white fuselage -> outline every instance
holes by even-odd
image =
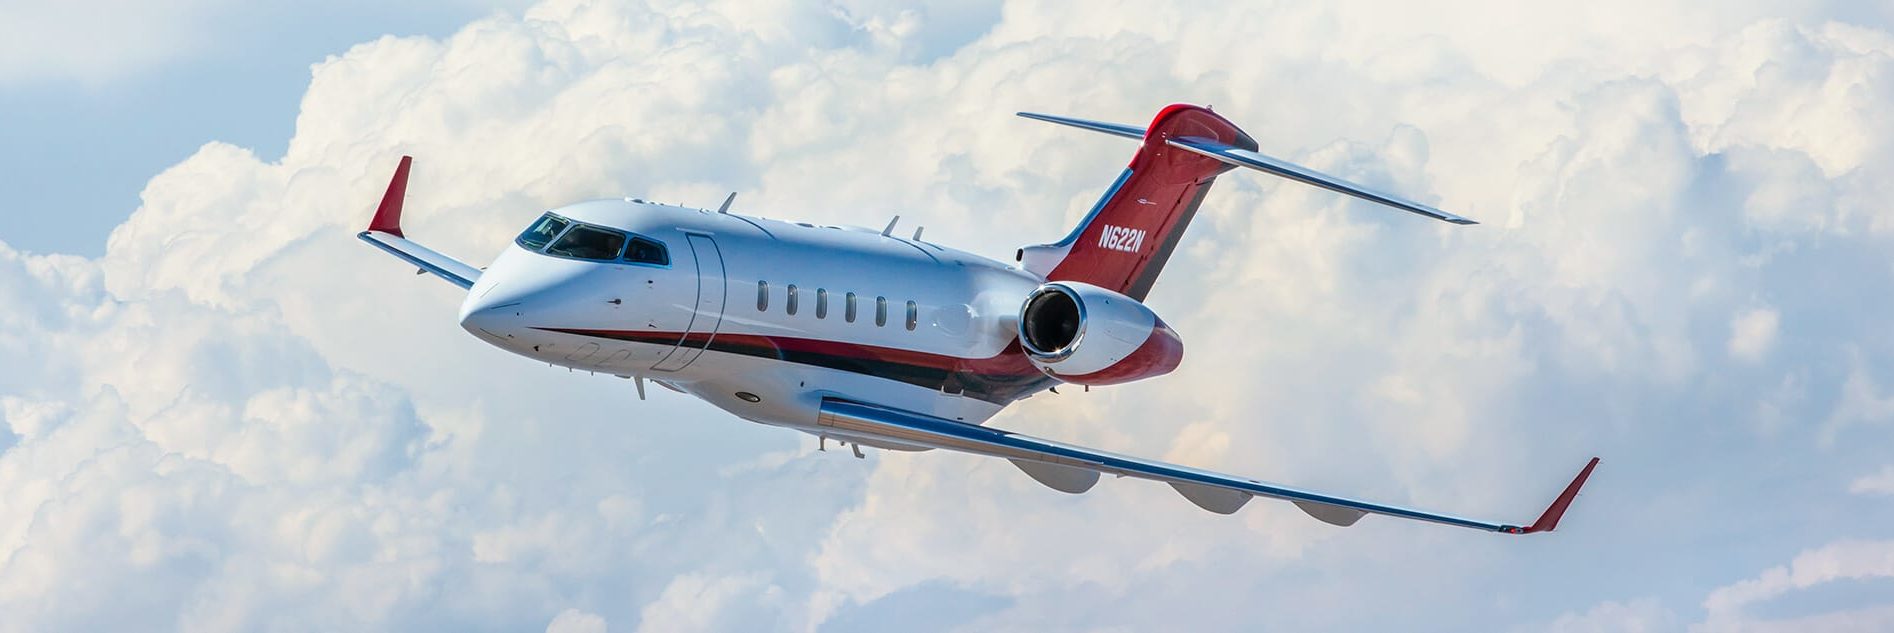
[[[461,325],[477,337],[509,351],[559,366],[653,380],[696,396],[748,420],[814,431],[822,397],[837,397],[892,406],[953,420],[981,423],[1010,402],[1057,383],[1033,368],[1017,344],[1016,324],[1022,301],[1044,281],[1029,272],[965,252],[855,227],[817,226],[626,200],[600,200],[562,207],[550,215],[660,241],[668,252],[668,265],[566,258],[510,244],[477,279],[461,310]]]

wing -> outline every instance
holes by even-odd
[[[1534,523],[1524,526],[1472,519],[1339,497],[1188,467],[1101,451],[891,408],[838,399],[823,400],[818,424],[849,436],[870,437],[907,445],[936,448],[1008,459],[1039,482],[1068,493],[1085,492],[1103,473],[1166,482],[1196,505],[1221,514],[1233,513],[1255,496],[1291,501],[1310,516],[1334,525],[1349,526],[1368,513],[1509,534],[1551,532],[1598,462],[1594,457]]]
[[[421,270],[438,276],[465,289],[470,288],[480,275],[479,269],[442,254],[405,238],[400,223],[405,191],[412,160],[410,156],[403,156],[368,229],[358,234],[359,238],[415,266]]]

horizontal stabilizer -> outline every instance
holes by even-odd
[[[1378,192],[1358,184],[1262,154],[1255,151],[1236,147],[1212,139],[1184,136],[1165,139],[1168,145],[1206,156],[1231,165],[1254,169],[1357,198],[1460,225],[1478,224],[1473,220],[1431,207]]]
[[[1377,191],[1352,182],[1260,153],[1254,150],[1199,135],[1179,135],[1156,128],[1160,131],[1157,135],[1167,145],[1211,158],[1228,165],[1254,169],[1364,200],[1460,225],[1478,224],[1476,221],[1429,206]],[[1017,116],[1128,138],[1143,140],[1149,135],[1147,129],[1128,125],[1020,111]],[[1241,136],[1246,143],[1250,139],[1246,136]]]
[[[1143,139],[1146,134],[1146,129],[1138,127],[1120,124],[1026,112],[1017,112],[1018,116],[1031,119],[1054,123],[1132,139]]]

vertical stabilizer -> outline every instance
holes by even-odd
[[[1257,143],[1229,121],[1203,107],[1178,103],[1162,109],[1143,133],[1143,142],[1126,170],[1067,238],[1055,243],[1022,248],[1022,264],[1028,270],[1054,281],[1078,281],[1110,289],[1143,301],[1199,207],[1214,178],[1233,167],[1221,161],[1166,144],[1167,138],[1180,137],[1212,139],[1233,147],[1255,150]],[[1092,128],[1106,124],[1080,121],[1089,125],[1066,124],[1128,137],[1137,129],[1117,125],[1108,130]],[[1034,115],[1038,119],[1066,123],[1056,118]]]

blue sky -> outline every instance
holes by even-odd
[[[188,23],[163,44],[170,53],[124,50],[120,56],[80,64],[57,51],[35,54],[32,71],[10,68],[0,75],[0,117],[9,123],[0,127],[0,188],[9,192],[11,213],[0,214],[0,234],[17,249],[101,256],[107,234],[138,206],[138,195],[151,176],[190,155],[212,139],[250,148],[265,157],[279,157],[287,145],[311,64],[383,35],[448,35],[471,19],[495,10],[521,7],[524,2],[470,1],[400,4],[350,1],[313,6],[200,3],[183,5]],[[84,10],[113,11],[124,7],[110,2],[80,3],[78,11],[51,24],[28,22],[33,12],[15,8],[16,23],[71,33],[76,41],[86,36]]]
[[[0,393],[0,630],[880,630],[895,617],[920,630],[1290,630],[1745,631],[1894,629],[1894,398],[1894,214],[1894,17],[1884,3],[1609,0],[1573,4],[1120,2],[1079,12],[1058,2],[617,2],[582,0],[294,11],[204,0],[162,8],[107,1],[74,6],[0,5],[0,168],[16,199],[0,221]],[[538,367],[474,341],[453,325],[458,294],[353,240],[400,154],[416,155],[407,226],[415,239],[479,265],[544,208],[619,194],[709,206],[736,189],[739,212],[878,227],[896,212],[934,239],[997,256],[1063,235],[1130,156],[1124,143],[1011,117],[1024,109],[1139,124],[1170,101],[1211,103],[1276,154],[1482,220],[1477,227],[1450,227],[1246,173],[1220,179],[1149,302],[1187,341],[1179,371],[1151,382],[1030,399],[992,421],[1002,428],[1363,497],[1499,519],[1530,520],[1590,455],[1605,460],[1556,533],[1513,538],[1372,518],[1340,530],[1264,501],[1226,518],[1199,511],[1162,486],[1108,480],[1082,497],[1046,491],[1005,463],[954,455],[817,452],[814,439],[748,424],[665,390],[641,402],[625,382]]]

